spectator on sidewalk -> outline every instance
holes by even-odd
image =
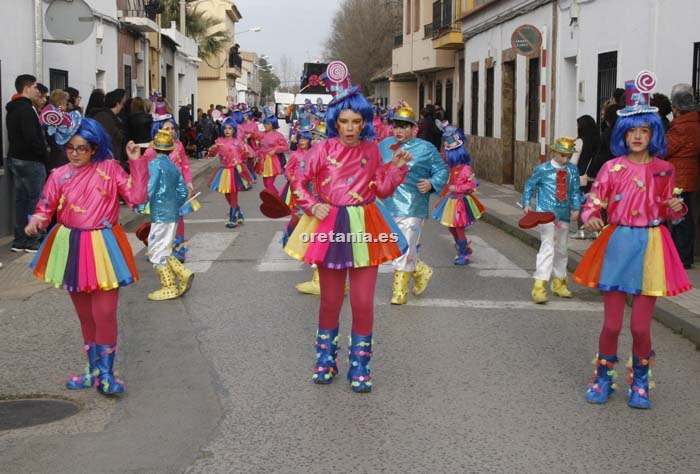
[[[37,113],[41,113],[44,107],[48,102],[49,89],[41,83],[37,83],[37,87],[40,94],[37,100],[33,101],[34,106],[37,111]]]
[[[111,140],[112,151],[114,159],[120,162],[128,173],[128,165],[125,161],[125,155],[124,151],[125,139],[124,128],[119,115],[123,108],[125,101],[125,89],[116,89],[105,94],[105,106],[95,112],[94,119],[100,123]]]
[[[80,106],[81,99],[82,99],[78,90],[72,87],[68,87],[64,90],[69,94],[67,110],[69,112],[76,110],[83,116],[83,110]]]
[[[589,115],[582,115],[577,120],[577,128],[576,151],[569,162],[577,166],[579,172],[580,186],[580,191],[584,196],[588,193],[597,173],[599,166],[597,162],[601,139],[595,120]],[[578,239],[595,238],[596,234],[586,231],[582,228],[578,230],[578,222],[576,222],[575,232],[572,233],[572,238]]]
[[[24,232],[27,222],[27,216],[32,213],[37,204],[46,178],[47,146],[43,130],[33,104],[41,102],[41,94],[35,77],[31,75],[19,75],[15,81],[15,88],[17,92],[6,106],[6,122],[9,145],[7,161],[7,168],[13,180],[15,188],[15,216],[14,239],[12,243],[12,252],[36,252],[39,247],[39,237],[28,237]]]
[[[694,260],[694,250],[696,230],[695,225],[695,200],[698,184],[700,169],[700,124],[692,87],[688,84],[678,84],[672,87],[671,98],[672,111],[674,117],[666,134],[667,148],[666,160],[673,165],[676,175],[676,186],[682,189],[681,198],[688,208],[685,218],[676,224],[671,224],[671,234],[684,267],[690,269]]]
[[[650,105],[659,109],[658,114],[662,122],[663,126],[664,132],[667,132],[670,126],[670,122],[667,117],[669,115],[672,113],[672,107],[671,103],[669,99],[666,95],[660,93],[656,93],[651,96]]]
[[[85,117],[93,118],[96,113],[104,108],[105,100],[105,92],[101,89],[94,89],[91,94],[88,101],[85,111]]]
[[[143,148],[146,148],[152,137],[151,132],[153,121],[153,117],[149,112],[150,109],[144,104],[144,100],[139,97],[135,97],[131,102],[130,110],[127,119],[128,134],[131,140],[138,144]]]

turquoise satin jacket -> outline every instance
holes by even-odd
[[[410,217],[429,218],[429,201],[431,193],[440,194],[449,176],[449,171],[439,152],[430,142],[417,138],[413,138],[400,146],[400,148],[409,151],[413,156],[413,160],[407,164],[409,171],[404,182],[399,186],[391,197],[384,199],[384,204],[391,214],[396,217]],[[384,164],[390,162],[395,151],[391,147],[397,144],[397,140],[393,137],[389,137],[378,143]],[[417,183],[422,179],[427,179],[431,182],[433,190],[422,195],[417,188]]]
[[[554,213],[558,221],[569,222],[572,209],[578,211],[582,208],[583,197],[580,188],[579,174],[577,166],[568,162],[564,167],[560,168],[555,167],[551,160],[537,166],[525,185],[522,202],[523,207],[529,206],[533,193],[537,191],[536,201],[534,210],[538,212],[550,211]],[[559,186],[563,200],[557,197],[557,172],[561,172],[562,177]]]
[[[148,196],[151,222],[158,223],[170,223],[177,222],[179,218],[179,208],[187,201],[188,195],[188,191],[187,186],[180,170],[175,166],[167,155],[161,154],[149,162],[148,167],[149,172],[148,189]]]

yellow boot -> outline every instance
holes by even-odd
[[[148,294],[148,300],[159,301],[173,299],[179,297],[179,290],[176,284],[174,275],[173,275],[172,271],[168,265],[156,266],[156,269],[162,286],[160,289]]]
[[[432,277],[433,273],[433,269],[420,260],[419,259],[415,270],[412,274],[414,281],[414,286],[412,292],[416,296],[420,295],[427,287]]]
[[[411,272],[399,271],[395,270],[393,276],[393,291],[391,301],[390,299],[391,304],[402,305],[406,303],[409,289],[409,284],[412,273]]]
[[[194,273],[189,269],[174,256],[170,256],[168,259],[168,265],[177,279],[179,280],[178,291],[179,292],[178,296],[182,296],[191,288],[194,277]]]
[[[295,287],[299,292],[307,294],[320,295],[320,286],[318,269],[314,266],[312,280],[298,284]]]
[[[544,280],[535,279],[534,285],[531,293],[532,299],[534,303],[539,304],[546,303],[548,300],[546,289],[546,281]]]
[[[561,278],[556,278],[552,279],[551,284],[551,289],[553,294],[561,298],[572,298],[573,296],[572,292],[567,288],[567,280],[566,276]]]

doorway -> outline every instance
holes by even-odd
[[[502,62],[502,117],[501,130],[502,152],[502,184],[514,184],[514,179],[515,124],[515,97],[516,69],[515,60]]]

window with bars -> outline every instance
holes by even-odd
[[[604,104],[613,94],[616,88],[617,76],[617,51],[602,53],[598,55],[597,93],[597,116],[599,119]]]
[[[435,84],[435,98],[434,103],[442,105],[442,82],[438,79]]]
[[[472,71],[471,92],[471,116],[470,120],[471,124],[471,135],[478,135],[478,116],[479,88],[479,74],[478,70],[476,71]]]
[[[485,136],[489,137],[493,137],[494,111],[494,67],[490,67],[486,69],[486,86],[485,109]]]
[[[538,132],[540,119],[539,114],[540,96],[539,98],[540,86],[540,58],[532,58],[529,60],[528,83],[527,98],[528,110],[527,131],[528,141],[533,142],[538,142],[539,136]]]
[[[49,90],[52,91],[58,89],[65,90],[68,86],[68,71],[49,68]]]
[[[700,42],[694,44],[693,67],[692,77],[693,79],[692,85],[694,90],[695,95],[696,103],[700,103]]]
[[[132,69],[130,65],[124,65],[124,83],[125,95],[128,99],[132,97]]]

